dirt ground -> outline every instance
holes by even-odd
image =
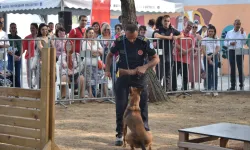
[[[166,102],[155,104],[149,104],[149,124],[154,137],[153,148],[155,150],[177,150],[178,133],[178,129],[198,126],[221,122],[244,124],[250,125],[250,94],[221,94],[217,98],[201,95],[194,95],[191,97],[181,98],[171,97],[171,102]],[[128,149],[130,148],[114,147],[115,133],[115,104],[103,103],[104,104],[93,103],[81,104],[76,103],[71,105],[66,109],[61,106],[56,106],[56,142],[62,150],[121,150]],[[229,141],[229,148],[240,150],[244,147],[242,142]],[[218,145],[218,140],[209,144]]]

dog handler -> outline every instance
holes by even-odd
[[[112,62],[112,58],[115,53],[118,52],[120,57],[118,63],[119,72],[119,76],[117,79],[115,86],[116,113],[116,133],[117,131],[115,146],[123,146],[123,139],[122,135],[123,127],[123,115],[128,103],[129,87],[143,88],[140,98],[140,104],[141,114],[144,124],[146,131],[149,131],[148,120],[148,106],[147,102],[148,98],[148,93],[145,73],[147,69],[156,66],[159,62],[159,57],[153,47],[150,43],[148,39],[142,37],[138,37],[138,27],[134,24],[128,24],[125,31],[125,35],[118,38],[116,40],[113,44],[110,51],[107,56],[106,68],[105,72],[106,76],[110,78],[111,74],[109,69]],[[149,60],[145,65],[145,59],[147,56]]]

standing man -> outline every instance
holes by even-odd
[[[150,19],[148,23],[146,34],[145,36],[148,38],[152,38],[152,35],[154,31],[155,23],[155,19]]]
[[[0,71],[3,71],[5,66],[4,67],[5,63],[4,63],[7,50],[7,49],[9,46],[9,41],[1,41],[2,40],[8,40],[8,36],[6,32],[4,30],[3,32],[4,22],[4,18],[2,17],[0,17],[0,67]]]
[[[146,38],[138,37],[138,29],[137,25],[133,24],[128,24],[125,31],[125,35],[118,38],[114,43],[110,51],[107,56],[106,61],[106,68],[105,72],[106,76],[111,77],[110,66],[112,61],[112,57],[118,52],[120,57],[118,64],[119,72],[119,76],[117,79],[115,88],[116,110],[116,133],[117,131],[115,146],[122,146],[123,144],[122,138],[123,124],[123,115],[127,106],[128,102],[129,87],[133,87],[142,88],[143,90],[141,94],[140,106],[142,118],[144,122],[145,129],[149,132],[148,119],[148,106],[147,102],[148,98],[148,94],[146,78],[145,73],[148,68],[152,68],[159,62],[159,58],[155,51]],[[146,65],[144,62],[146,56],[148,56],[150,61]],[[125,71],[127,73],[121,73]]]
[[[158,28],[160,29],[154,33],[154,37],[156,38],[160,38],[162,40],[159,40],[159,49],[162,49],[164,53],[160,56],[160,77],[159,75],[160,81],[164,78],[162,77],[165,76],[166,82],[166,89],[167,91],[171,91],[171,74],[170,70],[174,70],[172,69],[173,67],[173,41],[177,39],[183,37],[182,33],[181,33],[174,28],[172,26],[170,22],[171,19],[169,15],[164,15],[162,21],[162,27]],[[165,62],[165,74],[164,74],[163,70],[164,71],[163,67]],[[162,58],[164,58],[163,55],[165,55],[165,60]],[[157,68],[156,70],[158,70]]]
[[[183,32],[184,36],[185,39],[178,39],[176,43],[176,48],[174,60],[175,61],[174,64],[172,76],[172,89],[173,91],[177,91],[177,77],[179,74],[181,70],[183,74],[182,78],[182,82],[184,90],[187,90],[188,84],[188,66],[190,63],[191,62],[190,57],[191,54],[195,45],[194,42],[195,42],[194,38],[190,33],[191,30],[193,26],[193,23],[190,21],[188,21]]]
[[[72,29],[69,33],[69,38],[82,38],[84,37],[85,29],[86,31],[87,20],[87,16],[83,15],[82,15],[80,16],[79,17],[79,23],[80,21],[79,27]],[[80,40],[73,40],[74,48],[75,46],[75,51],[76,53],[80,53],[81,49],[81,46],[82,44]]]
[[[49,25],[49,35],[52,36],[54,35],[54,31],[53,33],[54,29],[54,23],[53,22],[49,22],[48,27]]]
[[[243,90],[244,84],[244,76],[243,67],[244,55],[236,55],[236,51],[241,51],[241,50],[246,42],[246,38],[247,38],[246,34],[241,26],[241,21],[238,19],[237,18],[234,22],[234,29],[230,31],[228,31],[225,39],[233,39],[229,41],[225,41],[225,44],[223,45],[227,45],[229,50],[229,61],[231,69],[230,75],[231,81],[231,86],[229,90],[235,90],[236,82],[236,62],[237,64],[239,74],[240,90]],[[239,39],[237,40],[233,40],[234,39]],[[241,39],[243,40],[238,40]]]
[[[33,88],[32,80],[33,74],[34,74],[36,78],[36,71],[31,69],[31,67],[32,59],[33,59],[36,47],[37,46],[36,43],[35,39],[37,38],[38,28],[38,24],[36,23],[31,23],[30,26],[30,32],[32,33],[28,35],[24,38],[23,43],[23,54],[26,50],[25,56],[26,62],[27,80],[27,81],[29,88]],[[31,40],[28,40],[29,39]],[[22,57],[22,54],[21,55]]]
[[[10,26],[10,34],[8,34],[8,38],[11,39],[19,39],[16,41],[10,41],[10,45],[12,50],[10,51],[8,51],[8,70],[12,71],[13,72],[15,68],[15,76],[14,77],[12,82],[14,87],[21,87],[20,76],[21,78],[21,63],[22,45],[21,37],[17,35],[17,27],[15,23],[11,23]],[[13,83],[14,79],[16,81],[14,82]],[[14,69],[13,66],[15,67]]]

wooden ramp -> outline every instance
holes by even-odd
[[[26,89],[18,88],[4,87],[0,87],[0,150],[59,150],[58,146],[56,145],[54,140],[55,118],[55,53],[55,49],[42,49],[42,58],[41,85],[41,89],[37,90]]]
[[[210,125],[191,128],[184,129],[180,129],[179,132],[179,139],[178,146],[180,150],[188,150],[188,148],[203,150],[231,150],[227,148],[226,149],[229,140],[233,140],[240,141],[244,142],[244,150],[250,150],[250,126],[236,124],[226,123],[217,123],[219,124],[214,124]],[[200,143],[216,140],[220,139],[220,147],[213,146]],[[204,137],[201,138],[193,139],[189,139],[190,134],[200,135]]]

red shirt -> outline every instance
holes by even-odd
[[[34,57],[35,45],[35,40],[23,40],[23,50],[26,51],[25,58],[26,59],[30,59],[28,58]],[[25,39],[35,39],[31,36],[33,35],[31,34],[27,36],[26,35]],[[30,51],[30,55],[29,53]]]
[[[180,48],[186,50],[191,48],[193,47],[195,42],[195,38],[190,33],[186,34],[183,31],[182,33],[184,34],[184,38],[186,39],[179,39],[175,42],[179,45],[183,47]],[[176,49],[174,59],[176,61],[185,63],[190,64],[190,56],[192,52],[192,50],[189,50],[188,54],[183,54],[181,52],[181,50],[177,48]],[[181,53],[182,55],[181,57]]]
[[[82,33],[79,29],[79,27],[72,29],[69,33],[69,38],[83,38],[83,36],[85,32],[86,29],[84,28],[80,29],[82,30]],[[75,52],[80,53],[80,46],[81,48],[80,42],[81,44],[80,40],[72,40],[73,44],[75,43]]]

